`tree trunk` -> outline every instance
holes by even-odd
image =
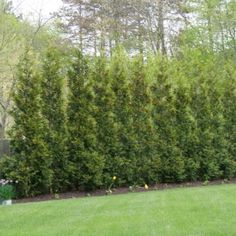
[[[159,47],[161,51],[162,54],[166,54],[165,36],[164,27],[164,2],[163,0],[159,0],[157,1],[158,5],[158,35]]]
[[[0,131],[0,139],[5,139],[6,133],[5,135],[6,130],[7,116],[5,112],[4,113],[2,117],[1,116]]]

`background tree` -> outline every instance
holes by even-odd
[[[177,25],[174,31],[171,23],[180,21],[179,6],[183,1],[180,0],[176,1],[167,0],[163,1],[137,0],[139,1],[129,0],[124,0],[120,1],[114,0],[106,0],[86,1],[82,0],[78,1],[70,0],[64,0],[64,6],[59,14],[62,18],[61,22],[61,26],[69,40],[74,43],[79,42],[79,45],[83,45],[82,49],[88,53],[95,52],[96,55],[101,49],[107,51],[111,56],[112,49],[122,44],[130,54],[140,52],[142,53],[151,50],[156,53],[161,53],[166,54],[170,49],[172,38],[179,31],[180,27]],[[88,42],[88,36],[90,40]]]
[[[204,0],[202,1],[187,1],[185,5],[181,7],[182,10],[180,11],[185,23],[185,27],[178,37],[180,41],[181,47],[186,47],[187,44],[191,47],[205,48],[205,50],[210,50],[216,52],[222,52],[222,55],[225,56],[233,55],[232,52],[235,52],[235,10],[235,2],[230,0],[231,1],[223,0]]]
[[[14,90],[15,86],[15,79],[16,65],[18,61],[19,51],[23,51],[19,48],[22,46],[22,39],[19,35],[20,29],[20,23],[14,15],[11,10],[11,6],[9,2],[1,0],[0,3],[0,62],[0,107],[0,139],[6,138],[6,131],[10,120],[8,112],[9,112],[11,105],[11,94]]]

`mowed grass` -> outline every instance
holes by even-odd
[[[197,235],[215,236],[220,235],[225,236],[236,235],[236,185],[224,185],[220,186],[213,186],[193,188],[176,189],[161,191],[137,193],[132,193],[124,195],[118,195],[77,199],[13,205],[8,207],[4,206],[0,206],[0,235],[3,236],[63,236],[73,236],[106,235],[110,236],[119,235],[129,236],[136,235],[144,236],[149,235],[162,236],[177,235],[182,236],[186,235],[190,236]]]

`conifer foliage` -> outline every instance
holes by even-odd
[[[119,177],[120,175],[120,181],[131,181],[132,179],[134,168],[133,170],[132,157],[132,142],[131,127],[132,123],[131,108],[131,93],[130,89],[131,83],[130,79],[129,62],[127,56],[122,48],[118,47],[115,51],[111,60],[110,71],[109,75],[112,82],[111,86],[115,97],[114,104],[113,108],[114,120],[116,127],[116,131],[115,135],[117,142],[114,148],[115,153],[113,155],[113,166],[114,170]]]
[[[43,63],[42,70],[42,91],[41,95],[42,103],[42,114],[47,123],[47,132],[45,132],[46,141],[48,145],[50,157],[52,161],[53,177],[52,181],[53,191],[56,192],[66,189],[68,181],[68,173],[69,163],[68,159],[66,142],[68,137],[67,132],[66,122],[65,101],[63,92],[64,92],[63,86],[65,83],[62,71],[61,61],[61,57],[58,51],[54,48],[50,48],[46,53]]]
[[[72,164],[71,178],[73,187],[77,188],[81,187],[90,189],[102,185],[102,176],[104,164],[104,158],[97,148],[98,148],[97,133],[97,123],[95,118],[96,108],[94,100],[95,100],[95,96],[93,86],[93,81],[89,69],[88,61],[80,52],[76,52],[73,57],[71,67],[68,75],[69,85],[68,112],[68,122],[69,140],[68,144],[69,150],[69,157]]]
[[[14,119],[14,125],[11,131],[11,141],[13,158],[12,171],[7,173],[11,179],[18,179],[20,194],[28,196],[51,191],[53,172],[51,168],[52,160],[46,140],[47,128],[47,123],[41,112],[42,106],[41,91],[42,93],[41,82],[41,78],[35,67],[35,61],[33,53],[29,50],[25,54],[18,68],[18,75],[16,89],[14,96],[14,107],[12,110],[12,115]]]
[[[27,52],[19,65],[16,91],[14,95],[14,108],[12,114],[15,123],[11,130],[12,148],[12,157],[0,160],[1,177],[19,180],[18,190],[19,194],[27,196],[44,193],[78,189],[92,189],[111,186],[123,186],[153,184],[161,182],[201,181],[236,177],[236,127],[235,123],[236,109],[236,74],[234,62],[229,60],[222,63],[220,56],[196,50],[189,51],[178,58],[169,58],[165,56],[128,58],[123,49],[119,47],[113,53],[111,58],[107,58],[103,55],[95,58],[89,58],[76,51],[68,55],[69,61],[65,69],[62,64],[60,55],[54,48],[48,51],[41,66],[37,66],[31,52]],[[68,70],[66,77],[62,72]],[[117,176],[114,183],[112,176]],[[67,89],[63,88],[67,81]]]
[[[152,115],[153,105],[154,100],[152,96],[152,92],[149,79],[147,75],[148,71],[141,55],[132,60],[131,87],[130,85],[131,93],[131,101],[132,123],[132,135],[133,139],[132,154],[133,158],[132,160],[132,164],[134,167],[135,175],[133,181],[138,183],[141,180],[146,183],[155,182],[159,181],[159,175],[160,159],[159,154],[156,147],[156,134]]]
[[[97,149],[99,153],[103,155],[104,159],[103,180],[106,186],[110,185],[110,183],[112,176],[116,176],[118,174],[114,165],[114,160],[117,151],[117,147],[119,143],[117,134],[118,130],[117,124],[114,111],[115,99],[115,93],[112,88],[112,79],[109,75],[109,64],[107,60],[103,54],[101,57],[96,58],[92,71],[92,75],[94,83],[93,87],[95,94],[95,102],[96,108],[95,117],[97,124],[97,136],[98,144]]]

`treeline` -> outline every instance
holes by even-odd
[[[49,49],[42,63],[37,63],[34,54],[29,51],[24,55],[18,68],[16,91],[13,96],[14,104],[12,115],[15,123],[10,132],[13,157],[5,157],[0,163],[0,177],[19,181],[17,188],[20,196],[31,196],[43,193],[54,193],[72,190],[106,188],[111,184],[112,176],[117,176],[116,186],[127,186],[135,184],[153,184],[157,182],[176,182],[230,178],[234,177],[236,172],[236,73],[234,61],[222,60],[220,56],[198,50],[188,50],[178,58],[168,58],[164,56],[150,56],[144,59],[141,55],[134,58],[128,57],[122,48],[118,47],[113,53],[111,58],[101,57],[86,57],[77,51],[69,52],[69,56],[63,55],[55,49]]]
[[[194,48],[205,46],[216,52],[223,52],[228,55],[228,48],[235,48],[236,36],[235,37],[236,19],[235,14],[236,4],[234,0],[165,0],[62,0],[64,5],[60,12],[61,22],[60,27],[64,33],[64,37],[76,45],[83,51],[95,55],[99,55],[101,51],[105,51],[110,55],[113,48],[119,44],[122,44],[130,55],[141,53],[147,54],[151,51],[156,54],[160,54],[176,55],[182,46],[188,46]]]

